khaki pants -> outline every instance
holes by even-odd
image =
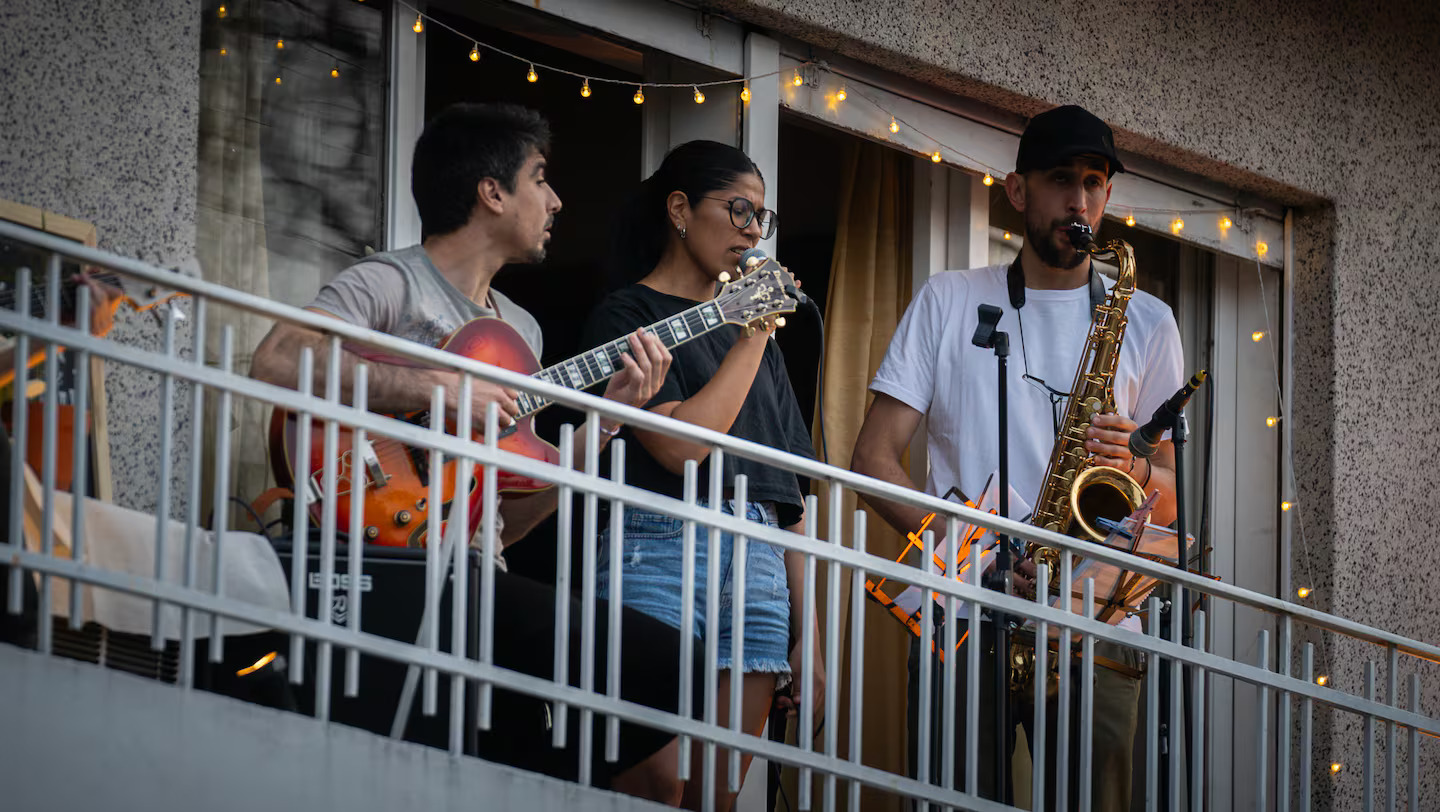
[[[1131,795],[1133,742],[1136,732],[1141,679],[1096,665],[1094,669],[1093,727],[1090,745],[1092,809],[1098,812],[1129,812]],[[931,738],[929,779],[939,785],[943,774],[943,680],[955,678],[955,718],[954,771],[956,789],[965,789],[965,736],[968,651],[963,646],[942,665],[937,658],[932,660]],[[1002,750],[995,743],[993,712],[995,705],[993,635],[990,622],[982,623],[979,687],[978,784],[982,798],[1010,802],[1010,791],[1001,798],[994,785],[995,758],[1000,751],[1009,756],[1015,749],[1013,728]],[[1079,659],[1071,658],[1067,809],[1079,808],[1079,787],[1081,686]],[[1056,809],[1056,763],[1059,717],[1058,682],[1052,674],[1047,686],[1045,771],[1046,775],[1045,809]],[[907,720],[910,776],[917,776],[919,729],[919,641],[912,641],[910,652]],[[1029,740],[1034,741],[1035,704],[1032,690],[1007,694],[1012,722],[1022,725]],[[1138,652],[1106,641],[1096,641],[1094,654],[1140,671],[1144,660]],[[956,638],[966,630],[963,620]],[[937,629],[937,642],[943,635]]]

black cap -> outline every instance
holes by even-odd
[[[1015,171],[1020,174],[1037,169],[1048,169],[1079,155],[1094,155],[1105,158],[1109,165],[1109,176],[1125,170],[1115,150],[1112,130],[1105,122],[1077,105],[1066,105],[1049,110],[1032,118],[1020,139]]]

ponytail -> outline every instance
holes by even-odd
[[[666,157],[657,171],[643,182],[619,213],[610,254],[610,272],[613,278],[631,282],[640,279],[656,267],[663,253],[673,226],[668,217],[667,200],[672,192],[681,191],[693,204],[711,192],[730,186],[739,177],[750,173],[764,180],[758,167],[742,150],[713,141],[697,140],[675,147]]]

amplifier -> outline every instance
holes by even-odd
[[[362,601],[361,628],[364,632],[414,644],[417,639],[424,610],[426,550],[369,546],[364,549],[359,586]],[[359,694],[355,697],[345,697],[345,651],[332,646],[331,720],[389,736],[405,681],[407,665],[363,654],[359,658]],[[450,692],[448,681],[442,673],[437,694],[437,714],[432,717],[423,716],[423,690],[417,686],[405,736],[407,740],[442,748],[448,748]],[[350,620],[348,559],[346,546],[338,544],[333,582],[333,598],[328,610],[333,624],[345,626]],[[314,640],[305,641],[304,681],[294,688],[297,711],[314,715],[318,647]],[[309,546],[306,565],[306,614],[316,619],[322,584],[318,542]],[[452,638],[451,612],[454,578],[449,570],[440,599],[438,615],[440,650],[450,653]],[[477,616],[482,553],[471,549],[465,559],[468,572],[468,590],[464,597],[471,619]],[[474,692],[473,688],[467,691],[467,706],[463,715],[466,732],[465,753],[475,753]],[[289,543],[276,543],[276,549],[288,580],[291,574],[294,557]],[[478,656],[478,624],[469,624],[465,645],[467,658]]]

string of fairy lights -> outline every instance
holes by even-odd
[[[823,70],[839,77],[821,61],[811,60],[784,69],[740,77],[696,82],[655,82],[597,76],[546,64],[495,45],[445,22],[402,0],[393,0],[397,15],[415,15],[409,27],[418,37],[431,29],[442,29],[471,44],[461,57],[475,64],[490,54],[510,59],[524,66],[523,80],[534,85],[545,75],[562,76],[577,82],[576,93],[582,99],[590,99],[599,87],[611,86],[633,91],[631,98],[637,106],[646,103],[646,91],[689,90],[694,104],[706,103],[705,89],[738,86],[741,103],[750,103],[752,82],[790,73],[787,82],[798,88],[812,81],[806,77],[813,70]],[[927,155],[935,163],[947,162],[967,170],[980,169],[985,187],[1004,180],[1007,173],[945,142],[896,112],[862,88],[849,83],[842,75],[833,100],[843,104],[854,95],[889,118],[888,132],[898,136],[903,128],[930,145],[925,151],[891,141],[898,148]],[[1127,207],[1123,223],[1130,228],[1137,225],[1136,213],[1170,217],[1168,228],[1172,235],[1181,236],[1186,228],[1186,217],[1214,217],[1222,238],[1233,229],[1247,231],[1243,224],[1253,211],[1238,206],[1194,209],[1183,212],[1163,208]],[[1279,508],[1283,512],[1294,511],[1302,555],[1306,563],[1308,584],[1296,588],[1295,598],[1305,600],[1315,594],[1315,578],[1302,514],[1293,494],[1297,491],[1292,450]],[[1265,427],[1275,428],[1284,421],[1288,409],[1280,383],[1278,359],[1272,342],[1270,355],[1275,376],[1279,414],[1264,417]],[[1264,285],[1261,263],[1271,249],[1265,241],[1256,239],[1251,253],[1263,293]],[[308,43],[302,43],[331,60],[328,77],[339,80],[342,76],[341,65],[359,67]],[[1273,335],[1267,303],[1265,310],[1265,326],[1251,333],[1252,341],[1258,344]],[[294,72],[279,66],[272,82],[282,86],[284,72]],[[286,50],[286,41],[278,36],[273,45],[277,52]],[[218,6],[218,18],[225,19],[229,13],[225,5]],[[1315,681],[1324,686],[1329,679],[1321,674]],[[229,50],[222,45],[218,53],[225,57]]]

